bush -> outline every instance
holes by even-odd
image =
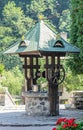
[[[1,75],[4,70],[4,65],[2,64],[0,64],[0,73]]]
[[[12,70],[10,71],[4,71],[3,75],[5,76],[5,80],[2,81],[2,86],[8,87],[9,92],[13,95],[20,95],[21,94],[21,90],[23,85],[24,80],[23,76],[24,77],[22,73],[19,69],[20,68],[16,67]]]

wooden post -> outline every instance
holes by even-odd
[[[28,85],[27,80],[27,57],[25,57],[24,60],[24,64],[25,68],[24,69],[25,73],[24,71],[25,77],[25,91],[27,91],[28,90],[27,83]]]
[[[30,62],[29,75],[30,75],[29,82],[29,90],[32,90],[33,80],[33,56],[31,56],[30,58],[29,56]]]
[[[55,116],[59,115],[59,100],[58,91],[58,87],[57,83],[53,84],[50,82],[49,83],[49,94],[50,108],[50,114],[51,116]],[[51,63],[54,67],[55,65],[55,58],[53,55],[51,58]]]

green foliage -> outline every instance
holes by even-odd
[[[11,71],[6,71],[2,74],[5,76],[5,80],[2,81],[2,86],[8,87],[9,92],[13,95],[20,95],[21,94],[21,90],[23,85],[23,81],[24,81],[22,72],[20,71],[18,67],[13,68]]]
[[[39,1],[37,0],[32,0],[31,3],[30,9],[36,13],[37,14],[42,13],[46,8],[46,4],[45,6],[44,0]]]
[[[10,34],[12,34],[12,29],[10,27],[6,27],[1,25],[0,28],[1,32],[0,30],[0,51],[4,50],[4,48],[5,48],[11,43],[14,41],[15,41],[16,38]]]
[[[17,38],[22,37],[22,35],[26,33],[26,29],[30,26],[27,24],[32,24],[32,19],[27,17],[27,19],[25,16],[23,12],[20,7],[16,7],[16,5],[14,1],[12,2],[9,1],[8,4],[5,5],[3,11],[3,21],[1,21],[0,30],[1,30],[0,35],[0,51],[2,52],[0,56],[0,62],[4,64],[7,69],[11,69],[17,65],[19,65],[20,67],[21,62],[19,57],[17,56],[4,55],[2,54],[4,50],[12,44],[16,42]]]
[[[45,62],[45,58],[40,58],[39,61],[40,68],[40,72],[43,72],[45,70],[44,65],[46,61]]]
[[[38,77],[37,83],[38,85],[42,85],[44,82],[45,84],[47,80],[45,78],[41,77],[39,79]]]
[[[36,17],[35,16],[36,21],[38,18],[37,19],[38,14],[42,14],[46,16],[47,16],[53,12],[54,7],[54,3],[52,3],[56,0],[52,1],[54,0],[45,0],[47,1],[43,0],[39,1],[40,0],[32,0],[30,4],[28,5],[27,3],[26,7],[27,11],[26,11],[29,16],[30,13],[31,17],[35,18],[34,17],[35,15]],[[56,5],[55,4],[55,6],[56,6]]]
[[[0,0],[0,15],[1,21],[3,17],[2,13],[3,7],[4,9],[5,4],[7,4],[9,0]]]
[[[66,87],[68,91],[79,90],[83,90],[83,74],[80,74],[74,75],[71,70],[68,70],[66,73],[65,82],[64,80],[63,86],[67,86]]]
[[[65,70],[65,78],[64,82],[59,86],[62,87],[66,87],[67,89],[67,91],[82,90],[83,90],[83,74],[77,74],[73,73],[69,65],[68,66],[68,62],[71,58],[72,61],[72,59],[70,56],[68,59],[64,60],[61,61],[61,63],[63,66]]]
[[[21,70],[22,70],[22,63],[21,58],[17,55],[11,55],[13,56],[9,55],[2,55],[1,57],[4,65],[7,71],[8,70],[14,69],[12,68],[18,65]]]
[[[78,1],[80,0],[78,0],[74,1],[76,0],[71,0],[71,17],[72,21],[70,35],[71,33],[71,43],[79,47],[80,48],[80,52],[79,56],[77,55],[73,56],[73,59],[69,61],[70,66],[73,72],[76,73],[83,74],[83,34],[82,36],[83,32],[83,5],[82,7],[83,3],[83,0]]]
[[[63,0],[65,1],[61,0],[56,0],[57,7],[56,5],[57,9],[57,10],[61,15],[63,11],[64,10],[65,10],[69,8],[69,6],[70,0]]]
[[[78,122],[79,126],[78,124],[78,129],[76,130],[83,130],[83,122]]]
[[[0,86],[0,93],[3,93],[4,91],[3,87]]]
[[[8,2],[8,4],[4,6],[3,14],[4,22],[6,25],[7,26],[11,26],[12,32],[14,35],[18,36],[23,34],[26,32],[26,28],[25,30],[23,19],[24,21],[25,17],[23,13],[23,12],[20,7],[16,7],[16,4],[13,2]]]
[[[59,29],[64,32],[69,32],[70,30],[70,25],[71,21],[70,16],[70,11],[69,10],[65,10],[62,12],[62,16],[60,18],[59,25]]]
[[[2,64],[0,64],[0,74],[2,74],[4,70],[4,65]]]
[[[59,27],[58,26],[59,17],[60,17],[59,13],[56,12],[58,12],[57,9],[57,2],[58,4],[57,0],[40,0],[42,1],[36,0],[32,0],[31,3],[26,5],[26,15],[27,15],[33,19],[37,21],[38,21],[38,17],[41,13],[44,17],[43,19],[45,19],[43,20],[48,19],[49,22],[50,20],[50,23],[54,25],[56,27],[57,25],[57,31]],[[64,2],[60,3],[61,4]]]

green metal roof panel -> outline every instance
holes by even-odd
[[[55,45],[50,46],[51,44],[46,47],[44,45],[44,47],[39,49],[40,51],[44,51],[57,52],[64,52],[68,53],[66,52],[71,53],[79,53],[80,51],[80,49],[75,46],[74,46],[71,44],[70,44],[67,42],[62,38],[59,39],[63,42],[64,47],[52,47]],[[55,43],[57,40],[54,41],[54,42]],[[53,44],[53,43],[52,42],[52,44]]]
[[[22,52],[28,53],[26,52],[30,53],[28,52],[39,51],[54,52],[63,52],[76,53],[80,52],[79,48],[76,47],[71,44],[70,44],[67,42],[62,38],[58,39],[61,40],[64,46],[65,47],[54,47],[55,42],[56,44],[57,38],[56,40],[56,35],[49,27],[45,25],[43,21],[41,21],[37,23],[34,28],[31,29],[24,37],[25,37],[24,40],[26,44],[27,42],[27,46],[20,46],[21,39],[19,40],[12,46],[6,51],[4,52],[7,53],[24,53]]]

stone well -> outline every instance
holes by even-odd
[[[23,94],[25,97],[25,109],[27,114],[30,115],[49,115],[50,110],[48,109],[50,109],[49,104],[48,97],[48,93],[40,92],[32,92],[34,91],[31,92],[27,91],[29,92],[24,92]]]

